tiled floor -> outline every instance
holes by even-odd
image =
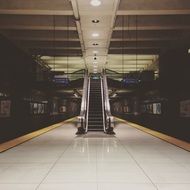
[[[117,190],[190,190],[190,153],[147,134],[121,123],[117,124],[116,132],[116,136],[114,137],[98,133],[89,134],[82,137],[75,137],[76,128],[72,122],[27,142],[10,150],[0,154],[0,189],[5,190]]]

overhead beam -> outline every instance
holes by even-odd
[[[67,49],[74,47],[72,48],[77,47],[81,48],[80,46],[80,42],[78,41],[71,41],[73,42],[68,41],[68,39],[65,41],[61,41],[63,42],[58,41],[54,42],[53,40],[53,42],[49,41],[51,42],[45,41],[23,41],[19,43],[20,45],[30,47],[42,47],[47,48],[45,47],[51,48],[58,47],[65,48],[69,48]]]
[[[141,42],[146,41],[144,42],[149,41],[153,41],[151,42],[158,41],[168,41],[177,40],[177,38],[171,38],[173,37],[169,38],[163,38],[159,37],[161,38],[138,38],[138,41],[143,41]],[[111,41],[112,42],[122,41],[127,42],[133,42],[137,41],[136,38],[124,38],[126,39],[118,38],[112,38]]]
[[[175,25],[171,26],[172,25],[165,26],[161,26],[161,25],[159,26],[138,26],[138,31],[145,30],[190,30],[190,25],[183,26],[179,25]],[[124,30],[127,31],[131,31],[131,30],[133,31],[137,29],[137,27],[135,26],[131,26],[129,27],[116,27],[112,30],[116,31],[120,31]]]
[[[31,26],[27,25],[29,26],[13,25],[0,25],[0,29],[3,30],[46,30],[55,31],[53,30],[60,31],[70,30],[75,31],[76,29],[76,27],[72,27],[58,26],[55,27],[51,26]]]
[[[84,40],[83,37],[83,33],[81,28],[80,17],[78,8],[78,4],[76,0],[71,0],[71,2],[75,18],[77,29],[81,45],[83,54],[85,50]]]
[[[54,49],[29,49],[29,52],[34,55],[49,56],[62,56],[60,57],[66,56],[64,57],[73,56],[71,57],[76,56],[77,58],[77,56],[81,57],[82,56],[82,52],[81,49],[69,49],[69,52],[67,49],[66,51],[62,49],[63,50],[58,49],[52,50]]]
[[[124,37],[121,30],[119,31],[113,31],[112,38],[123,38],[129,39],[127,38],[133,39],[135,38],[136,40],[136,35],[138,35],[138,39],[143,38],[160,38],[164,39],[171,38],[177,38],[179,39],[190,38],[190,30],[138,30],[136,34],[136,30],[130,31],[124,31]]]
[[[68,38],[67,35],[68,34],[66,30],[64,31],[55,31],[55,33],[51,30],[47,31],[49,30],[1,30],[1,33],[7,36],[7,37],[14,38],[28,38],[26,39],[35,38],[42,38],[40,39],[47,38],[57,39],[60,38]],[[73,39],[78,39],[78,35],[77,31],[73,30],[69,32],[69,39],[75,38]]]
[[[22,10],[24,9],[16,10],[6,10],[8,9],[4,10],[0,9],[0,14],[15,15],[73,15],[73,11],[69,10],[64,10],[66,11],[61,10],[57,11],[59,10]]]
[[[0,14],[4,14],[23,15],[73,15],[73,13],[71,5],[69,1],[70,0],[54,0],[52,3],[52,0],[36,0],[38,1],[30,0],[1,0],[0,7]]]
[[[128,0],[121,0],[121,2],[119,8],[118,15],[179,15],[190,14],[190,1],[188,0],[161,0],[163,1],[155,0],[132,0],[134,1]]]
[[[110,42],[113,30],[112,29],[114,28],[115,20],[116,22],[117,13],[120,2],[120,0],[115,0],[114,3],[113,8],[114,6],[114,10],[112,14],[111,23],[111,29],[108,34],[107,43],[107,47],[106,45],[108,51],[110,44]]]
[[[140,48],[145,47],[170,47],[170,46],[175,44],[175,40],[173,43],[173,41],[167,42],[169,41],[152,41],[154,42],[148,41],[140,41],[136,40],[138,41],[115,41],[110,43],[110,48],[134,48],[139,47],[137,48],[142,47]]]
[[[182,10],[158,10],[154,9],[156,10],[121,10],[117,11],[117,15],[185,15],[190,14],[190,9]]]
[[[81,50],[81,47],[68,47],[70,48],[66,47],[58,47],[56,46],[52,48],[53,47],[43,46],[24,46],[24,48],[33,49],[37,49],[35,50],[39,49],[41,51],[46,50],[44,51],[49,50],[53,50],[51,51],[58,50],[65,50],[65,54],[66,53],[68,52],[68,53],[72,50]]]
[[[54,41],[55,42],[63,42],[68,40],[68,39],[64,38],[55,38],[55,40],[52,36],[52,38],[48,37],[18,37],[14,36],[16,37],[10,37],[12,40],[17,41],[24,41],[28,42],[33,41],[39,41],[50,42]],[[73,38],[71,39],[69,39],[69,41],[71,41],[80,42],[80,40],[76,38],[75,39]]]
[[[137,55],[135,54],[142,55],[146,55],[144,54],[153,55],[158,55],[162,52],[158,49],[152,49],[148,48],[150,49],[136,49],[138,50],[134,49],[126,49],[122,51],[121,49],[109,49],[109,54],[123,54],[124,52],[124,54]]]

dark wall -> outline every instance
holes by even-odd
[[[1,36],[0,37],[0,68],[1,66],[0,73],[0,81],[4,83],[19,84],[25,84],[32,81],[34,76],[35,68],[35,63],[31,58],[31,56],[27,55],[28,54],[22,52],[21,50],[16,47],[5,38]]]
[[[114,115],[118,116],[130,121],[140,124],[144,126],[164,133],[178,138],[186,141],[190,142],[190,114],[185,117],[181,115],[180,105],[183,101],[190,100],[190,56],[187,49],[174,49],[166,52],[160,56],[160,75],[158,88],[153,90],[138,91],[138,93],[134,93],[130,95],[127,95],[116,100],[112,100],[112,111]],[[155,103],[160,103],[162,108],[162,114],[147,113],[143,113],[142,106],[149,104],[153,104]],[[138,99],[138,108],[135,108],[135,99]],[[128,104],[130,108],[130,111],[125,108]],[[119,106],[120,107],[118,110],[115,108]]]
[[[72,99],[64,96],[60,94],[56,93],[56,88],[51,84],[49,84],[49,81],[38,81],[36,77],[38,73],[35,73],[40,69],[37,70],[38,63],[29,55],[24,52],[15,46],[5,38],[1,36],[0,39],[0,143],[28,133],[45,127],[52,124],[59,122],[72,117],[78,115],[80,107],[80,100],[76,99]]]

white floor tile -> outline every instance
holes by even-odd
[[[156,186],[155,188],[152,184],[133,184],[117,183],[101,183],[103,184],[98,184],[98,190],[156,190]]]
[[[45,180],[44,183],[54,183],[75,182],[96,182],[96,163],[90,163],[74,162],[70,162],[68,163],[58,164],[57,163],[53,169],[49,174]]]
[[[63,184],[44,184],[40,185],[39,190],[97,190],[97,184],[95,183],[65,183]]]
[[[124,162],[111,162],[113,163],[107,162],[101,162],[99,163],[98,164],[97,174],[98,178],[98,182],[116,182],[135,183],[149,183],[150,181],[145,175],[141,169],[135,164],[128,163]]]
[[[10,154],[5,156],[0,157],[0,163],[8,163],[6,164],[11,163],[15,164],[24,163],[53,163],[59,158],[61,154],[55,155],[57,154],[53,155],[52,153],[47,154],[49,153],[40,152],[37,154],[26,154],[20,153],[20,155],[18,151],[18,156],[15,157],[14,154]],[[40,155],[42,156],[39,156]]]
[[[156,173],[154,172],[150,173],[149,171],[148,175],[153,182],[156,183],[175,183],[173,184],[178,183],[189,183],[190,181],[190,173],[165,173],[164,171],[161,173]]]
[[[67,124],[62,127],[56,129],[29,141],[6,152],[0,154],[0,189],[5,190],[32,190],[36,188],[36,184],[42,183],[39,188],[41,190],[57,190],[87,190],[110,190],[114,189],[125,190],[154,190],[156,189],[152,182],[157,184],[157,190],[190,190],[190,153],[161,140],[140,131],[125,124],[120,123],[115,130],[116,134],[115,137],[106,135],[98,132],[78,137],[75,136],[76,128],[71,124]]]
[[[190,188],[190,184],[157,184],[158,190],[189,190]]]
[[[0,164],[0,168],[2,165],[3,167],[8,166],[7,169],[0,173],[0,183],[24,183],[22,184],[31,183],[40,183],[41,181],[45,176],[52,165],[50,164],[12,164],[6,165]]]
[[[144,164],[141,165],[144,170],[149,177],[150,177],[153,182],[158,183],[190,183],[190,173],[187,168],[184,167],[176,163],[176,164],[171,163],[163,164],[153,164],[149,163],[151,164]]]
[[[35,190],[37,186],[37,184],[0,184],[0,189],[3,190]]]

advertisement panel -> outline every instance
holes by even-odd
[[[180,116],[183,117],[190,117],[190,100],[184,100],[186,101],[181,101],[180,104]]]
[[[9,100],[2,100],[0,103],[0,117],[10,117],[11,103],[11,101]]]

